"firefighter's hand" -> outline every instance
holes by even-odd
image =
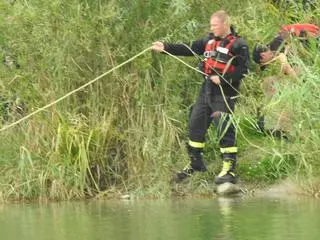
[[[153,42],[152,45],[152,50],[156,52],[162,52],[164,49],[164,43],[160,41],[155,41],[157,42]]]
[[[221,83],[219,76],[215,75],[213,76],[211,76],[209,77],[212,82],[217,85],[220,85]]]

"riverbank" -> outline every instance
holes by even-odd
[[[319,181],[310,183],[290,179],[278,181],[272,184],[245,182],[240,180],[236,187],[240,189],[238,193],[227,195],[217,193],[217,186],[212,182],[210,183],[203,179],[199,181],[199,180],[186,180],[185,182],[172,184],[172,192],[170,198],[174,199],[175,198],[210,198],[225,197],[229,198],[236,197],[271,198],[279,199],[294,198],[311,198],[320,199],[320,186]],[[100,199],[109,199],[130,200],[149,199],[151,198],[141,196],[139,197],[133,194],[128,193],[124,194],[119,193],[110,194],[107,194],[102,193],[95,198]],[[158,199],[154,197],[150,199]]]
[[[297,22],[308,22],[312,19],[320,19],[319,11],[297,5],[287,10],[268,1],[220,1],[216,5],[208,0],[201,1],[204,7],[199,8],[199,1],[176,1],[172,7],[166,0],[148,1],[81,1],[40,0],[36,1],[1,1],[0,42],[4,64],[0,64],[0,153],[0,198],[4,201],[63,201],[98,198],[118,198],[129,195],[139,199],[147,198],[168,199],[175,195],[188,196],[212,195],[214,175],[221,169],[219,145],[214,128],[210,129],[207,138],[204,158],[211,174],[195,175],[189,183],[174,185],[170,181],[174,172],[183,168],[189,161],[185,147],[187,139],[189,113],[203,80],[201,75],[176,59],[146,51],[156,39],[168,42],[187,42],[208,36],[210,15],[223,6],[229,13],[237,31],[247,42],[251,53],[256,44],[269,42],[279,30],[279,25]],[[266,108],[272,109],[284,103],[291,103],[294,109],[290,142],[262,134],[257,125],[257,112],[264,100],[261,76],[257,65],[251,62],[250,73],[242,80],[234,121],[238,130],[237,143],[239,151],[239,165],[237,170],[243,182],[257,189],[288,178],[305,178],[308,192],[316,194],[319,185],[310,179],[320,176],[319,148],[320,144],[320,101],[318,101],[320,81],[318,49],[311,44],[309,51],[290,56],[290,61],[303,71],[292,87],[285,88]],[[199,66],[198,58],[180,58],[193,66]],[[34,115],[9,129],[7,128],[29,114]],[[300,50],[298,42],[292,46]],[[127,63],[130,58],[140,55],[132,61]],[[109,75],[102,75],[113,69]]]
[[[98,193],[94,196],[89,196],[82,198],[74,199],[70,199],[70,201],[76,201],[115,200],[138,200],[155,199],[173,199],[177,198],[190,199],[204,198],[205,199],[224,197],[229,198],[243,198],[272,198],[276,199],[297,198],[311,198],[320,199],[320,183],[318,180],[310,181],[294,179],[279,180],[271,184],[268,184],[260,182],[247,182],[240,180],[237,184],[237,188],[241,189],[238,193],[229,195],[217,194],[217,187],[212,179],[210,180],[206,177],[204,177],[199,174],[191,177],[180,183],[171,183],[170,185],[171,191],[165,195],[165,194],[159,192],[158,194],[152,193],[147,193],[143,191],[135,191],[129,192],[122,189],[112,188]],[[0,194],[0,203],[38,203],[59,202],[62,200],[43,197],[28,199],[24,198],[20,199],[9,198],[5,199]]]

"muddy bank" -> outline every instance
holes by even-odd
[[[304,197],[311,197],[320,198],[320,187],[319,183],[312,183],[308,182],[308,183],[299,182],[291,180],[284,180],[268,186],[259,187],[255,186],[251,186],[250,184],[241,184],[242,193],[249,196],[257,197],[280,198]]]

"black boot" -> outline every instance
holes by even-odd
[[[197,171],[202,172],[208,171],[203,161],[203,156],[202,158],[203,153],[203,149],[201,148],[195,148],[188,145],[188,152],[191,162],[184,168],[179,172],[178,172],[176,176],[176,180],[177,182],[181,181],[190,176]]]
[[[223,166],[221,171],[215,179],[215,183],[219,185],[220,184],[227,183],[227,182],[235,184],[237,180],[236,178],[235,169],[237,161],[234,157],[234,159],[229,158],[231,159],[223,159]]]

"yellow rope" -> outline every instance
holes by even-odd
[[[206,76],[210,76],[209,75],[203,72],[196,68],[195,68],[182,60],[176,56],[164,50],[163,51],[163,52],[170,56],[179,61],[190,68]]]
[[[218,72],[212,67],[211,69],[227,84],[233,89],[236,91],[239,96],[241,96],[241,93],[236,89],[232,86],[232,84],[227,81],[224,77],[224,75],[227,71],[229,67],[230,67],[233,60],[236,56],[233,56],[227,63],[227,64],[224,70],[222,75]],[[189,45],[183,44],[186,48],[188,48],[190,52],[202,62],[203,62],[203,59],[188,46]],[[207,76],[209,76],[203,72],[199,71],[203,74]]]
[[[63,96],[56,100],[42,107],[37,110],[18,120],[8,125],[7,125],[0,129],[0,133],[8,129],[17,125],[21,122],[28,119],[32,116],[54,105],[73,94],[90,85],[117,69],[128,63],[132,61],[136,58],[140,56],[153,47],[151,46],[150,46],[134,56],[122,63],[102,74],[94,79],[72,91]],[[165,53],[182,63],[192,69],[206,76],[208,76],[209,75],[205,73],[196,68],[193,67],[176,56],[173,55],[164,50]],[[240,128],[241,131],[240,131],[245,140],[251,145],[265,152],[267,152],[267,151],[260,147],[250,142],[244,135],[244,134]],[[221,86],[219,85],[224,100],[232,115],[235,114],[231,110],[227,102],[225,95]],[[222,79],[224,74],[221,75]]]
[[[42,107],[37,110],[18,120],[8,125],[7,125],[0,129],[0,132],[2,132],[14,126],[36,114],[52,106],[66,98],[75,93],[88,86],[92,84],[103,77],[107,75],[113,71],[132,61],[136,58],[152,48],[152,46],[150,46],[134,56],[122,63],[104,73],[94,79],[83,85],[77,88],[58,99]]]
[[[209,75],[203,72],[198,69],[193,67],[176,56],[171,54],[168,52],[164,50],[162,51],[164,52],[168,55],[174,58],[190,68],[208,77]],[[228,103],[222,87],[221,85],[218,85],[220,89],[222,95],[225,103],[228,109],[233,116],[233,112]],[[222,77],[223,80],[224,78],[224,73],[221,75],[217,73],[218,75],[218,76]],[[225,81],[227,82],[226,79]]]

